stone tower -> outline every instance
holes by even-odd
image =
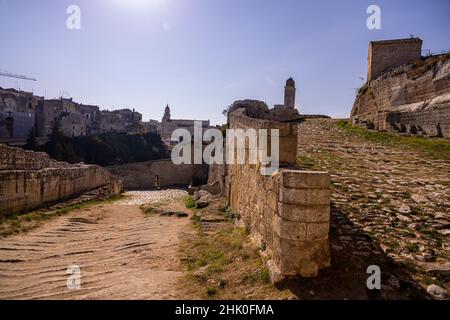
[[[295,109],[295,98],[296,92],[295,81],[291,78],[289,78],[286,82],[285,90],[284,107],[287,108],[291,109]]]
[[[170,108],[168,104],[165,109],[164,115],[162,120],[165,121],[166,121],[170,120],[171,116],[170,112]]]
[[[367,81],[372,81],[378,77],[387,70],[406,64],[411,63],[412,61],[421,59],[422,45],[423,41],[419,38],[408,38],[404,39],[385,40],[377,41],[371,41],[369,45],[368,62],[368,70]]]

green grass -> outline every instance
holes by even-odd
[[[224,216],[226,218],[231,222],[233,222],[237,217],[239,220],[239,215],[238,215],[234,213],[229,205],[219,208],[219,210]]]
[[[248,240],[248,236],[243,229],[231,227],[227,227],[213,235],[201,234],[196,238],[192,244],[192,248],[189,253],[191,257],[186,261],[188,270],[191,271],[207,266],[206,271],[206,275],[223,272],[226,267],[232,261],[240,256],[242,252],[244,242]]]
[[[195,208],[196,207],[196,203],[193,199],[192,196],[186,196],[183,200],[186,207],[186,208],[191,209]]]
[[[312,170],[315,166],[315,160],[312,158],[305,156],[298,156],[297,159],[297,163],[300,167],[301,169],[306,170]]]
[[[386,132],[370,131],[366,129],[353,126],[348,121],[340,120],[337,123],[338,127],[342,128],[345,132],[359,137],[365,140],[396,146],[414,148],[428,153],[436,158],[447,160],[450,160],[450,140],[415,137],[408,137]]]
[[[369,87],[367,83],[365,84],[361,87],[358,90],[358,96],[364,95],[368,90]]]
[[[200,216],[194,213],[191,217],[190,219],[193,224],[196,228],[200,228],[200,224],[201,218]]]

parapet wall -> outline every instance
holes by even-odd
[[[301,171],[289,168],[295,166],[297,147],[297,124],[263,120],[247,117],[240,108],[229,115],[229,129],[280,129],[280,160],[286,168],[280,169],[269,177],[260,174],[260,165],[253,164],[231,165],[225,165],[225,194],[228,198],[232,210],[241,217],[242,221],[250,228],[252,237],[269,251],[271,258],[268,262],[272,281],[275,283],[288,276],[295,276],[312,277],[317,275],[319,269],[330,266],[330,253],[328,240],[330,217],[330,178],[328,173]],[[221,169],[217,167],[215,177],[219,178],[224,174]]]
[[[183,164],[179,165],[175,165],[171,159],[164,159],[162,160],[158,160],[112,166],[107,168],[111,173],[119,177],[123,180],[124,187],[128,190],[137,190],[152,189],[158,186],[159,187],[182,186],[187,186],[191,184],[198,185],[206,183],[208,176],[208,166],[206,165]]]
[[[102,187],[107,188],[111,194],[121,193],[122,189],[121,181],[99,166],[82,164],[76,165],[56,161],[50,158],[47,154],[28,151],[21,149],[8,147],[0,144],[0,214],[29,210],[39,207],[45,204],[73,197],[87,191]]]

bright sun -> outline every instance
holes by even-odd
[[[122,5],[125,5],[137,7],[140,6],[140,7],[145,6],[156,6],[162,3],[164,1],[162,0],[119,0]]]

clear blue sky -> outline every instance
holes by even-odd
[[[283,84],[291,75],[297,82],[297,104],[301,112],[344,117],[348,116],[355,96],[355,89],[363,84],[359,77],[366,77],[367,48],[370,40],[408,37],[413,34],[424,39],[424,49],[435,51],[450,50],[450,0],[411,1],[345,0],[338,1],[262,0],[11,0],[0,0],[0,69],[36,77],[38,82],[18,81],[20,88],[51,98],[64,91],[77,101],[115,109],[122,107],[133,107],[144,114],[144,119],[161,119],[166,102],[171,105],[173,117],[210,119],[215,123],[224,122],[220,111],[235,100],[249,98],[264,100],[270,105],[283,102]],[[71,4],[78,4],[82,9],[81,31],[71,31],[66,28],[66,8]],[[380,5],[382,12],[382,29],[370,31],[366,28],[367,8],[371,4]],[[0,87],[16,87],[16,80],[0,77]]]

